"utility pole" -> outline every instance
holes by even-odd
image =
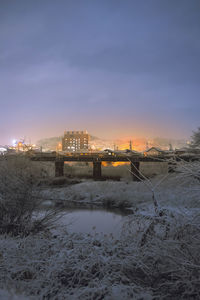
[[[132,151],[132,141],[130,139],[129,146],[129,150]]]

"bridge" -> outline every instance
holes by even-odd
[[[29,154],[31,161],[55,162],[55,177],[59,177],[64,175],[64,162],[93,162],[93,177],[95,180],[100,179],[102,174],[101,169],[102,162],[129,162],[131,171],[132,177],[134,181],[138,181],[140,177],[139,169],[140,167],[140,162],[155,162],[162,161],[166,158],[163,155],[152,157],[145,156],[141,154],[114,154],[100,153],[96,154],[92,153],[71,153],[61,154],[56,152],[48,153],[42,153],[44,152],[39,153]],[[169,159],[169,156],[166,157]]]
[[[33,161],[50,162],[54,162],[55,166],[55,176],[60,177],[64,176],[64,162],[89,162],[93,163],[93,178],[96,180],[101,179],[102,174],[101,169],[102,162],[126,162],[130,163],[130,169],[133,181],[138,181],[141,176],[139,171],[141,162],[167,162],[170,166],[170,164],[174,165],[177,161],[181,160],[190,161],[200,161],[200,151],[193,153],[194,152],[181,154],[164,152],[160,155],[147,156],[143,154],[139,153],[114,153],[116,152],[108,153],[104,152],[94,153],[93,152],[79,153],[76,152],[72,153],[48,152],[37,152],[29,151],[19,154],[10,154],[0,155],[0,161],[9,156],[14,158],[17,155],[24,155]]]

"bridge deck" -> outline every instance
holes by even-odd
[[[30,156],[30,159],[34,161],[54,161],[75,162],[97,162],[95,161],[104,162],[102,161],[109,162],[127,162],[132,161],[139,162],[137,161],[144,162],[151,162],[162,161],[168,158],[168,159],[171,157],[159,156],[151,157],[139,155],[125,156],[127,155],[114,155],[116,156],[110,155],[73,155],[69,156],[61,155],[50,155],[43,154],[39,155],[36,155]]]

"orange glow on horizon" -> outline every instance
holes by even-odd
[[[117,145],[119,150],[122,150],[129,149],[130,145],[130,140],[132,143],[132,150],[139,151],[137,152],[143,151],[147,148],[146,147],[147,140],[142,138],[138,139],[130,138],[126,138],[124,139],[120,139],[116,141],[116,145]]]

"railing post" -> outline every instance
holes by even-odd
[[[64,161],[55,161],[55,177],[60,177],[64,176]]]
[[[94,161],[93,164],[93,178],[96,179],[100,179],[101,177],[101,161]]]
[[[141,176],[139,172],[140,162],[138,161],[131,161],[131,172],[133,181],[140,181]]]

